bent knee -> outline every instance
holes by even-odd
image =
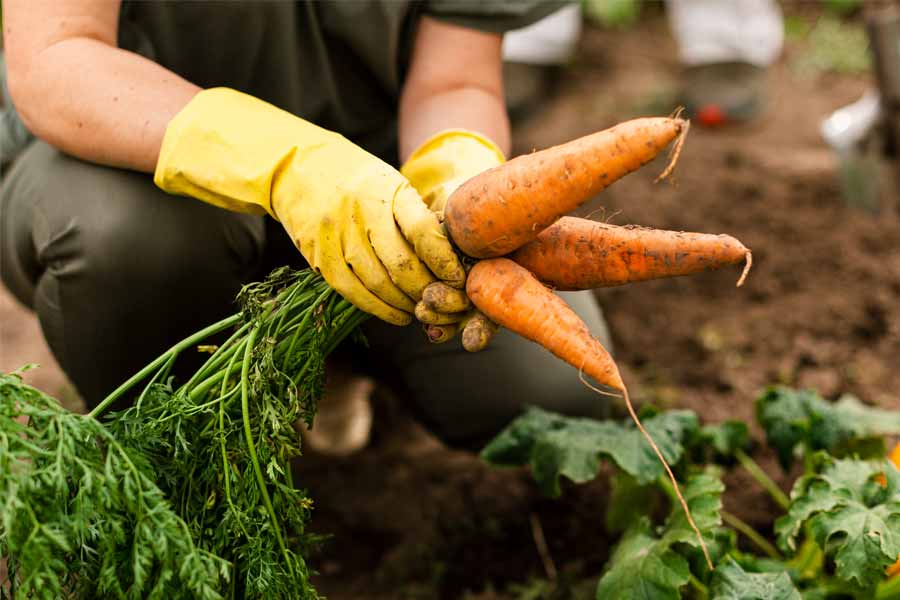
[[[264,225],[261,217],[228,212],[193,199],[171,196],[156,187],[147,174],[91,164],[68,156],[41,142],[37,142],[20,159],[9,192],[15,201],[32,203],[32,236],[37,262],[61,276],[87,274],[102,279],[129,274],[152,279],[160,277],[190,277],[200,269],[221,275],[250,273],[261,259],[265,241]]]

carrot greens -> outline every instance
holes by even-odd
[[[8,557],[12,597],[226,598],[317,598],[304,557],[319,539],[305,530],[313,502],[293,478],[289,461],[300,454],[300,438],[293,425],[300,419],[311,422],[322,387],[325,357],[366,318],[311,271],[277,270],[265,282],[248,286],[240,293],[241,313],[210,326],[171,348],[107,397],[87,416],[65,411],[55,400],[24,384],[16,374],[0,378],[0,555]],[[187,383],[173,389],[168,375],[179,355],[225,332],[231,332]],[[122,397],[135,399],[131,407],[116,414],[108,409]]]

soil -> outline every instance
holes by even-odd
[[[696,410],[705,422],[753,418],[753,401],[764,387],[775,382],[816,388],[829,399],[848,392],[871,404],[900,410],[900,235],[899,187],[886,191],[881,212],[875,216],[850,205],[842,197],[836,159],[820,137],[819,123],[832,110],[857,99],[872,83],[869,77],[821,73],[799,77],[790,67],[792,54],[803,49],[792,41],[784,60],[772,70],[768,112],[757,124],[718,130],[692,129],[673,184],[652,183],[665,164],[657,162],[612,187],[587,211],[599,218],[662,228],[731,233],[754,250],[754,268],[744,288],[734,288],[739,269],[599,291],[598,297],[608,317],[623,374],[637,401]],[[334,535],[313,559],[321,591],[333,600],[357,598],[519,598],[538,589],[547,572],[533,540],[538,522],[565,591],[590,593],[615,538],[605,533],[606,478],[583,486],[565,485],[561,499],[545,499],[535,489],[526,470],[490,470],[472,453],[444,447],[407,416],[398,403],[382,393],[376,403],[375,434],[367,450],[343,460],[307,454],[298,466],[296,480],[307,486],[316,502],[313,529]],[[587,30],[576,63],[561,74],[552,97],[515,130],[518,152],[567,140],[637,115],[668,113],[678,81],[676,54],[664,19],[654,15],[630,31]],[[67,389],[63,378],[52,366],[32,318],[0,293],[0,370],[38,361],[46,367],[29,375],[52,394]],[[728,474],[727,508],[764,530],[776,509],[750,478]],[[785,488],[790,480],[765,452],[756,456]]]

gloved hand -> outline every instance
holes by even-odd
[[[461,129],[450,129],[435,134],[415,150],[401,168],[401,172],[418,192],[430,209],[442,216],[447,199],[463,182],[482,172],[505,162],[505,158],[501,150],[489,139],[475,132]]]
[[[401,172],[417,190],[429,208],[440,216],[441,220],[447,199],[461,184],[472,177],[505,161],[502,151],[490,140],[475,132],[457,129],[440,132],[424,142],[410,157],[401,168]],[[416,305],[415,315],[425,326],[429,339],[438,344],[453,338],[458,330],[463,330],[464,347],[471,351],[482,350],[496,331],[496,326],[491,327],[490,321],[471,307],[464,293],[454,289],[447,288],[438,282],[429,286],[423,299]]]
[[[190,196],[229,210],[259,214],[267,213],[281,222],[311,267],[317,269],[327,282],[355,306],[397,326],[408,324],[425,287],[437,278],[456,288],[464,286],[465,272],[438,220],[404,176],[384,162],[334,132],[328,131],[248,95],[224,87],[201,91],[168,125],[153,180],[164,191]]]

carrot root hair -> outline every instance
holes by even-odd
[[[676,167],[690,127],[690,121],[686,119],[682,130],[674,144],[669,154],[669,162],[664,170],[654,181],[656,184],[670,176]],[[683,109],[679,108],[676,112],[676,119]]]
[[[648,441],[657,457],[664,467],[669,479],[673,486],[674,491],[689,524],[696,536],[708,566],[711,571],[715,569],[707,547],[700,531],[693,519],[688,505],[681,491],[678,483],[670,466],[652,437],[643,425],[632,405],[627,389],[624,385],[621,390],[626,407],[632,419],[645,439]],[[580,370],[579,376],[583,384],[595,392],[603,395],[620,396],[602,390],[593,385],[584,378]]]
[[[752,252],[747,249],[746,256],[745,265],[741,275],[739,279],[736,284],[736,287],[741,287],[744,283],[752,267]]]

